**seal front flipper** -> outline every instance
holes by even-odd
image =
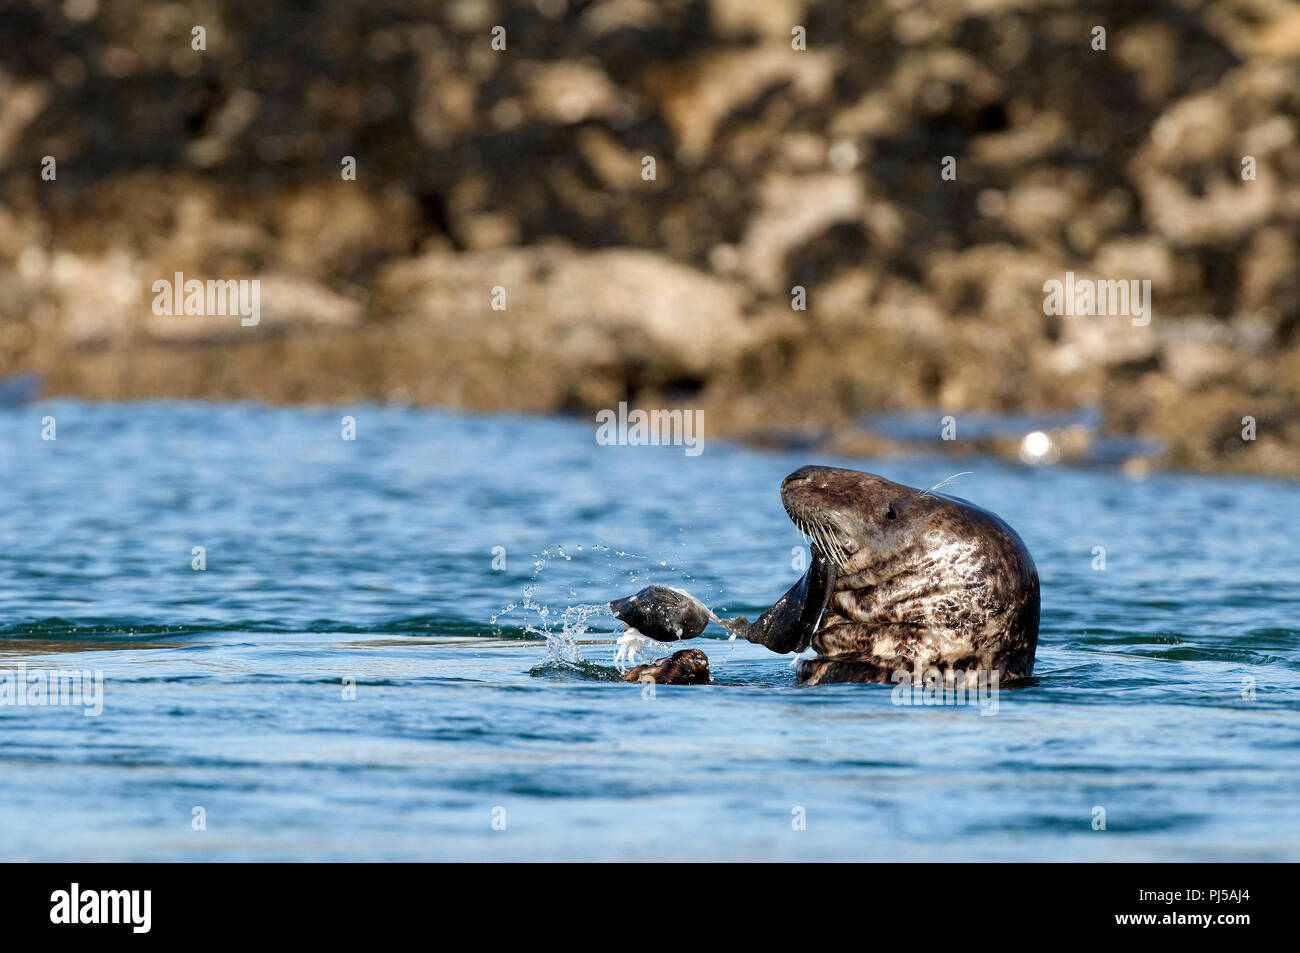
[[[808,647],[819,624],[837,578],[836,566],[815,543],[811,546],[812,564],[804,576],[752,625],[744,616],[718,621],[726,628],[738,636],[782,654],[803,650]]]
[[[702,602],[684,590],[660,586],[648,586],[631,596],[609,602],[609,606],[614,616],[645,637],[661,642],[667,642],[695,638],[703,632],[712,614]]]
[[[615,664],[621,671],[624,662],[634,662],[646,641],[667,642],[694,638],[701,634],[711,618],[716,618],[700,600],[681,589],[659,586],[648,586],[632,596],[609,602],[611,613],[627,625],[626,631],[617,639],[618,649],[615,656]]]

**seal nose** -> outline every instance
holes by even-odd
[[[811,466],[804,466],[790,474],[784,479],[781,488],[783,492],[788,488],[800,484],[805,484],[811,482],[814,474],[818,468]]]

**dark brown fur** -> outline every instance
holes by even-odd
[[[625,680],[634,682],[652,681],[660,684],[707,684],[710,680],[709,664],[707,655],[699,650],[691,649],[684,649],[656,662],[635,667],[624,674]]]

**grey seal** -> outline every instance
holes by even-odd
[[[1033,674],[1040,614],[1039,576],[1027,548],[1017,533],[995,514],[959,498],[905,486],[869,473],[830,467],[803,467],[784,479],[780,493],[786,510],[794,524],[817,542],[834,568],[835,579],[819,624],[807,644],[819,654],[799,664],[799,680],[811,684],[846,681],[892,681],[895,672],[937,669],[945,674],[983,672],[1013,679]]]
[[[1028,678],[1034,667],[1040,611],[1039,576],[1023,540],[998,516],[962,499],[893,482],[873,474],[841,468],[806,466],[789,475],[780,486],[783,503],[791,521],[810,539],[811,563],[805,575],[753,624],[743,617],[720,619],[685,591],[650,586],[633,597],[611,603],[611,609],[643,635],[665,642],[696,636],[711,618],[738,636],[782,654],[813,649],[818,655],[799,662],[798,679],[807,684],[892,681],[898,673],[940,671],[947,683],[972,681],[980,672],[1003,679]]]

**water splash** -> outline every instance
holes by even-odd
[[[584,658],[580,643],[593,627],[616,622],[606,602],[571,604],[558,609],[552,607],[544,594],[542,574],[550,562],[560,559],[573,563],[575,554],[585,552],[579,544],[571,553],[556,544],[534,555],[532,575],[520,601],[511,603],[490,616],[490,622],[495,625],[502,616],[522,610],[533,615],[521,624],[522,631],[545,640],[548,657],[532,672],[538,674],[560,670],[589,677],[606,677],[613,670]],[[646,572],[646,563],[652,563],[653,557],[621,550],[599,543],[587,547],[586,555],[595,557],[604,556],[606,566],[613,571],[611,579],[605,580],[615,594],[622,588],[633,591],[644,586],[643,577],[659,574]],[[680,568],[666,559],[659,559],[658,568],[675,574]],[[579,590],[566,584],[567,598],[579,599]],[[673,585],[692,584],[689,572],[686,582],[679,580],[663,583]],[[647,649],[662,648],[659,643],[650,643]]]
[[[537,584],[530,584],[524,588],[522,601],[507,606],[490,618],[494,625],[501,616],[520,608],[535,614],[536,621],[523,623],[523,630],[544,639],[550,659],[559,664],[581,665],[585,663],[578,640],[590,630],[589,620],[595,617],[613,618],[607,604],[580,604],[568,606],[562,609],[557,619],[552,616],[551,607],[534,600]]]

